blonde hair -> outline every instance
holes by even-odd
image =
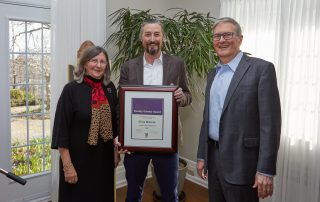
[[[93,41],[87,40],[83,42],[80,46],[77,52],[77,66],[79,66],[80,59],[83,54],[85,51],[87,49],[96,45],[92,42]]]

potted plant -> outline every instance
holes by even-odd
[[[116,11],[109,16],[112,22],[111,26],[115,26],[117,30],[109,36],[103,47],[111,47],[114,56],[112,59],[112,71],[117,73],[122,64],[128,60],[141,55],[143,51],[143,47],[140,41],[139,36],[141,23],[147,19],[156,18],[160,20],[163,24],[166,37],[164,43],[162,51],[165,53],[172,54],[183,58],[186,63],[187,76],[191,90],[195,93],[199,92],[203,93],[203,89],[197,86],[197,82],[193,82],[195,78],[204,78],[207,74],[214,66],[218,60],[212,45],[212,25],[214,22],[214,18],[210,17],[210,14],[203,14],[195,12],[189,12],[184,9],[174,8],[167,11],[172,17],[168,17],[158,14],[151,14],[149,9],[145,11],[127,8],[123,8]]]

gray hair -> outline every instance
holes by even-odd
[[[76,75],[76,80],[78,83],[82,83],[83,82],[83,78],[86,74],[85,65],[87,62],[101,53],[102,53],[105,55],[107,64],[106,69],[104,74],[103,83],[106,87],[110,82],[110,71],[109,60],[108,55],[105,49],[99,46],[94,46],[85,50],[81,57],[79,61],[78,67],[74,72],[75,77]]]
[[[163,35],[163,39],[165,40],[165,36],[164,27],[161,21],[157,19],[153,18],[154,19],[149,19],[143,22],[140,29],[139,37],[140,41],[142,39],[142,35],[144,30],[144,26],[148,24],[156,24],[160,25],[162,34]]]
[[[229,23],[233,24],[236,28],[236,33],[239,37],[240,36],[242,35],[242,31],[240,25],[237,21],[232,18],[228,17],[222,17],[224,18],[220,18],[216,20],[212,27],[212,29],[213,33],[215,28],[218,24],[225,23]]]

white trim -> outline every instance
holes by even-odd
[[[42,193],[31,195],[20,199],[16,199],[8,202],[46,202],[51,201],[51,193],[47,192],[46,193]]]
[[[0,3],[5,4],[21,6],[32,7],[37,8],[50,9],[50,0],[43,0],[39,1],[35,0],[0,0]]]

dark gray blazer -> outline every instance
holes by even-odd
[[[184,61],[179,58],[165,54],[163,54],[163,85],[170,85],[172,84],[181,87],[184,93],[186,98],[183,102],[179,103],[179,106],[185,106],[191,103],[192,98],[190,91],[187,86],[187,82],[185,66]],[[143,56],[141,56],[130,60],[123,64],[120,74],[119,85],[125,85],[129,84],[138,85],[143,85]]]
[[[276,162],[280,139],[281,125],[281,115],[280,102],[274,66],[272,63],[257,58],[249,57],[244,54],[235,72],[230,84],[225,100],[220,120],[219,133],[219,148],[220,162],[223,176],[227,182],[235,184],[253,184],[255,179],[255,172],[259,172],[272,175],[276,175]],[[203,119],[199,139],[199,143],[197,157],[205,160],[205,169],[207,169],[207,148],[209,125],[208,126],[209,116],[210,90],[216,71],[215,69],[208,74]]]

